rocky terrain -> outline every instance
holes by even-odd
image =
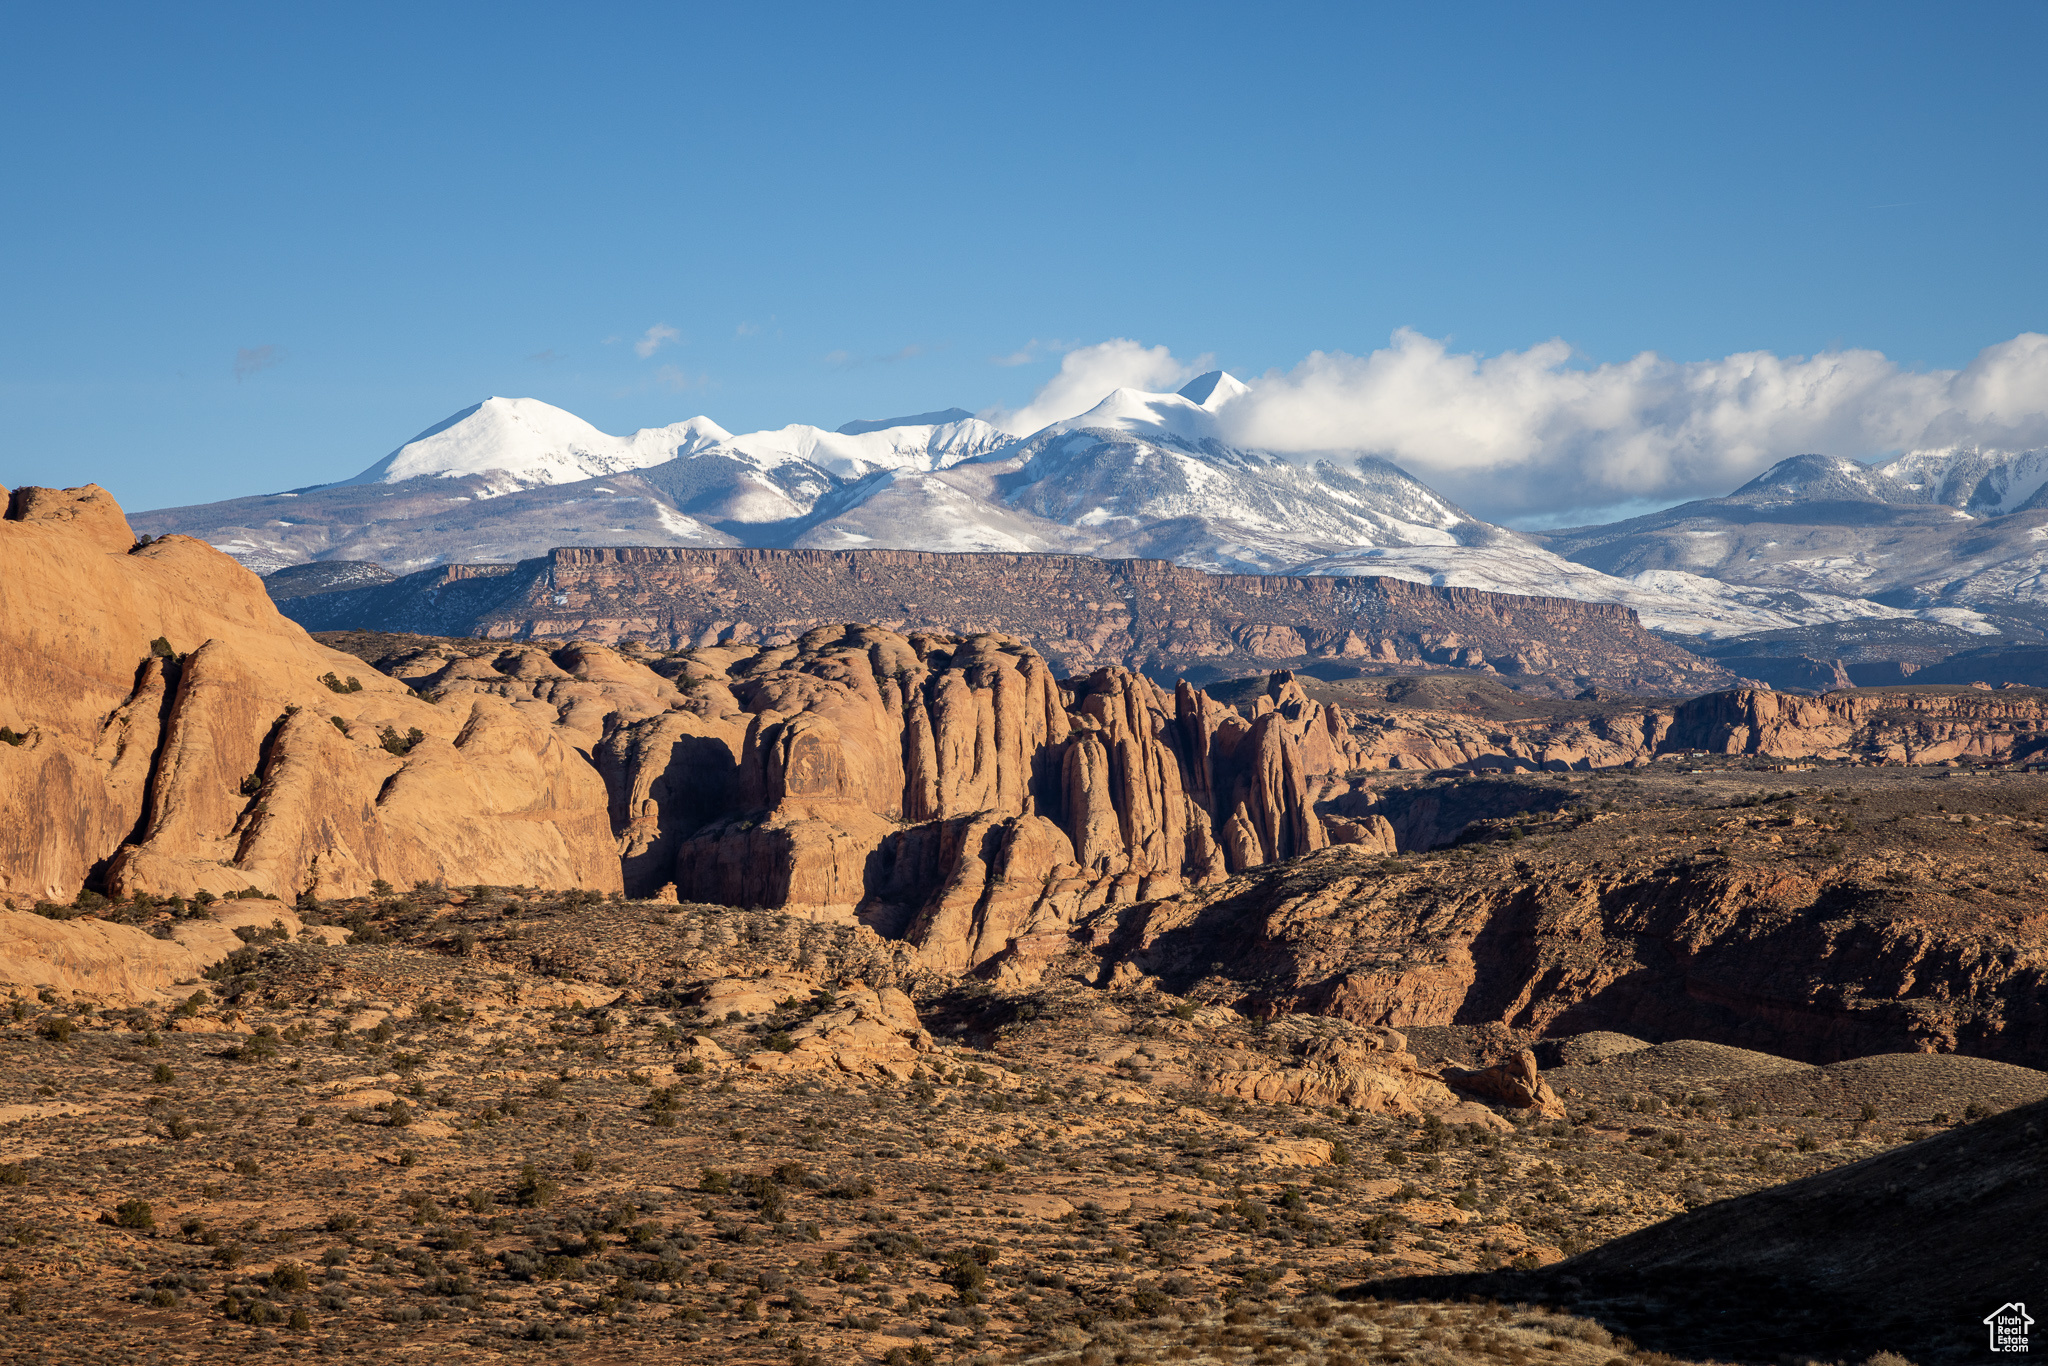
[[[468,885],[286,909],[203,976],[139,998],[94,984],[20,991],[0,1027],[0,1333],[17,1359],[64,1362],[426,1353],[453,1360],[827,1362],[1544,1360],[1660,1364],[1671,1353],[1762,1361],[1914,1346],[1916,1361],[1961,1360],[1975,1323],[1843,1324],[1823,1315],[1747,1316],[1740,1344],[1616,1308],[1674,1284],[1628,1276],[1617,1254],[1689,1210],[1733,1229],[1758,1200],[1787,1200],[1890,1152],[1909,1168],[2001,1121],[1980,1118],[2048,1095],[2048,1074],[1978,1058],[1894,1053],[1818,1067],[1737,1048],[1591,1032],[1547,1040],[1549,1112],[1452,1089],[1526,1036],[1507,1026],[1382,1029],[1331,1017],[1265,1014],[1241,994],[1099,985],[1105,960],[1077,945],[1026,989],[933,973],[873,931],[733,908],[622,902]],[[1571,1282],[1522,1281],[1498,1302],[1464,1302],[1469,1276],[1557,1265]],[[1572,1315],[1529,1304],[1582,1289]],[[1997,1186],[1977,1212],[1995,1220],[2010,1202]]]
[[[1122,667],[1066,676],[1018,638],[831,624],[785,642],[655,648],[342,633],[317,641],[275,612],[253,576],[194,540],[137,541],[100,491],[16,490],[0,528],[0,707],[1,875],[0,1336],[21,1360],[208,1360],[306,1354],[724,1361],[1623,1362],[1968,1356],[1979,1326],[1867,1311],[1878,1251],[1815,1262],[1816,1238],[1853,1250],[1905,1218],[1943,1271],[1929,1293],[1960,1303],[1985,1267],[1932,1245],[2032,1217],[2039,1146],[2014,1140],[2047,1093],[2047,779],[2035,772],[2048,696],[2029,688],[1856,689],[1808,699],[1740,689],[1677,702],[1590,688],[1562,699],[1468,670],[1325,679],[1277,673],[1173,692]],[[1741,1263],[1761,1226],[1777,1231],[1740,1332],[1693,1281]],[[1967,1223],[1888,1208],[1902,1164],[1973,1192]]]
[[[1124,980],[1154,980],[1171,992],[1221,993],[1253,1013],[1320,1012],[1378,1026],[1491,1025],[1550,1036],[1604,1028],[1653,1037],[1692,1037],[1818,1063],[1881,1052],[1957,1052],[2029,1063],[2048,1054],[2048,921],[2038,909],[2048,878],[2048,789],[2034,774],[1949,779],[1911,770],[1836,767],[1795,774],[1725,766],[1701,772],[1416,781],[1349,808],[1383,817],[1407,843],[1457,842],[1396,860],[1338,847],[1210,887],[1100,914],[1077,931]]]
[[[1235,677],[1260,669],[1338,663],[1360,673],[1434,666],[1519,676],[1531,687],[1569,695],[1590,685],[1654,695],[1686,695],[1735,684],[1737,676],[1643,630],[1629,607],[1413,584],[1396,578],[1210,574],[1158,560],[1106,560],[1070,555],[656,548],[568,549],[513,565],[448,565],[374,587],[337,587],[333,569],[286,571],[272,584],[282,610],[312,630],[362,629],[506,639],[580,639],[672,649],[719,644],[782,644],[821,626],[870,621],[893,630],[1008,634],[1028,643],[1065,675],[1113,665],[1171,683]]]

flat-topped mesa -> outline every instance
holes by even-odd
[[[282,608],[312,629],[418,630],[486,638],[636,641],[666,649],[723,644],[785,644],[818,627],[862,620],[900,631],[997,632],[1026,641],[1066,676],[1114,665],[1167,682],[1185,674],[1197,681],[1345,660],[1365,669],[1460,667],[1505,674],[1542,675],[1644,695],[1684,695],[1735,685],[1735,675],[1645,631],[1630,607],[1425,585],[1392,578],[1214,575],[1166,561],[1023,553],[648,547],[567,547],[511,567],[477,567],[491,577],[454,584],[444,567],[388,584],[286,599]]]

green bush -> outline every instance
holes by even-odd
[[[116,1208],[113,1221],[116,1226],[130,1229],[153,1230],[156,1226],[152,1206],[146,1201],[139,1199],[126,1200]]]
[[[522,1207],[533,1208],[545,1207],[554,1199],[557,1188],[554,1181],[540,1172],[532,1161],[522,1164],[520,1176],[514,1188],[515,1202]]]
[[[39,1026],[38,1033],[47,1040],[58,1043],[69,1043],[74,1030],[74,1024],[69,1018],[60,1016],[47,1019]]]

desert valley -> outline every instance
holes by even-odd
[[[1778,693],[1644,630],[1631,610],[1378,578],[1216,578],[1151,562],[987,552],[553,552],[547,587],[620,624],[569,639],[517,614],[463,618],[460,636],[348,627],[307,635],[248,569],[196,538],[138,535],[107,493],[18,488],[0,525],[0,967],[10,1002],[0,1114],[0,1330],[25,1361],[459,1353],[464,1360],[1636,1362],[1894,1354],[1960,1361],[1948,1328],[2000,1276],[2038,1274],[2048,986],[2048,689],[1974,682]],[[715,633],[631,606],[765,586],[795,627]],[[1890,1253],[1903,1238],[1931,1249],[1914,1304],[1896,1302]],[[902,618],[910,583],[957,631]]]
[[[588,5],[11,6],[0,55],[8,208],[0,225],[0,1366],[2004,1366],[2048,1351],[2048,250],[2048,4],[1948,5],[705,5]]]

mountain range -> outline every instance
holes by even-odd
[[[1969,448],[1911,453],[1877,466],[1812,453],[1786,459],[1733,493],[1602,526],[1522,533],[1477,518],[1388,460],[1360,451],[1293,458],[1229,444],[1219,415],[1247,386],[1217,370],[1170,394],[1117,389],[1087,411],[1019,436],[959,409],[848,423],[835,431],[801,425],[736,435],[703,416],[618,437],[535,398],[490,398],[431,427],[347,481],[134,516],[139,531],[198,535],[265,575],[294,566],[295,592],[365,586],[438,565],[529,560],[560,546],[756,547],[1058,553],[1160,559],[1221,574],[1376,575],[1436,585],[1626,604],[1650,627],[1710,653],[1779,652],[1928,661],[1970,646],[2041,641],[2048,618],[2048,450],[2011,453]]]

